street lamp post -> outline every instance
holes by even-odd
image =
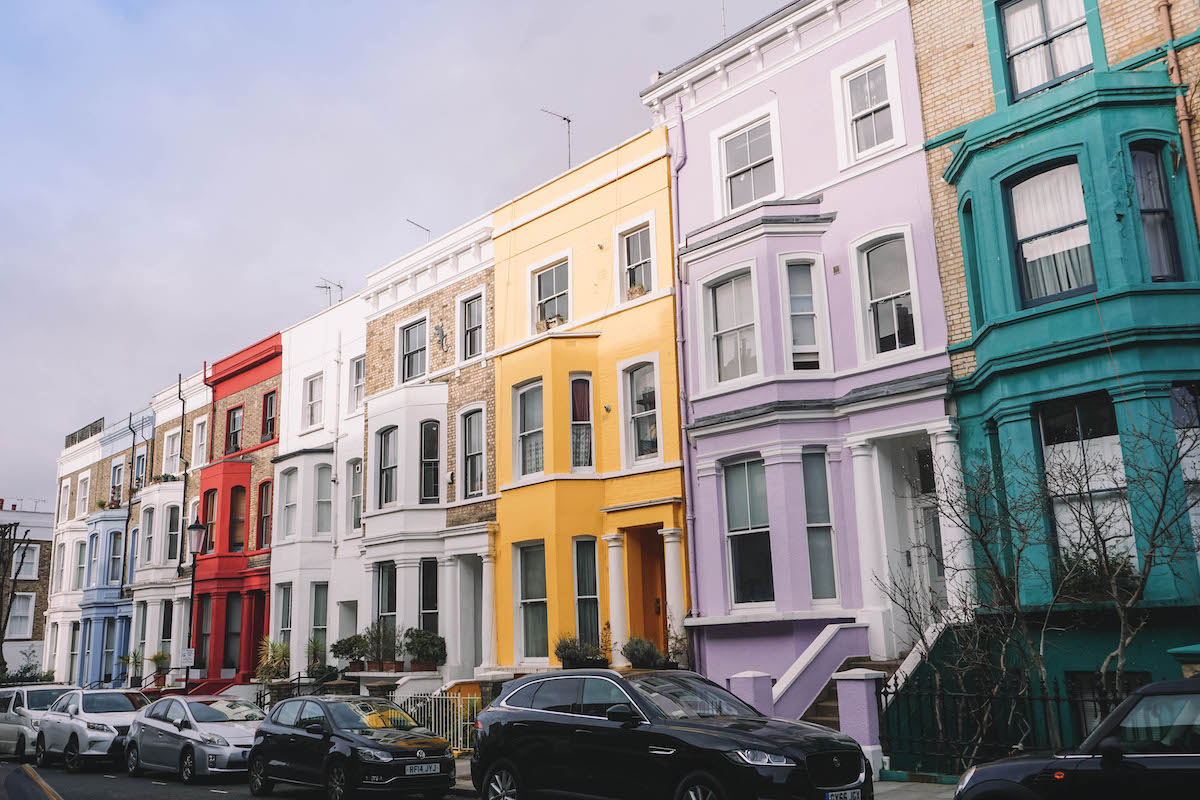
[[[206,541],[207,527],[196,518],[187,528],[187,532],[189,548],[192,555],[192,568],[187,641],[194,654],[195,647],[193,624],[196,612],[195,605],[196,564],[198,555],[204,552]],[[190,678],[191,665],[185,667],[185,692]]]

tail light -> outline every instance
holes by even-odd
[[[474,728],[477,730],[482,730],[483,728],[482,723],[477,719],[474,724]]]

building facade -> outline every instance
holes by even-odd
[[[749,668],[772,675],[775,714],[802,715],[847,658],[895,659],[914,638],[893,606],[888,587],[909,580],[938,596],[946,591],[939,564],[924,553],[940,551],[942,538],[954,532],[926,500],[936,488],[927,468],[935,453],[957,461],[956,430],[946,408],[949,363],[924,155],[921,110],[908,5],[902,0],[827,3],[799,0],[656,79],[641,95],[655,122],[668,126],[675,173],[680,316],[687,432],[694,613],[686,620],[701,671],[720,683]]]
[[[913,0],[913,11],[938,247],[965,470],[982,463],[1024,464],[1049,482],[1061,464],[1087,464],[1103,458],[1115,465],[1111,475],[1053,499],[1049,513],[1031,528],[1018,576],[1022,600],[1031,609],[1064,604],[1064,582],[1085,533],[1071,508],[1099,509],[1111,522],[1102,526],[1132,570],[1151,564],[1144,598],[1138,605],[1149,626],[1128,651],[1128,670],[1156,680],[1178,674],[1166,650],[1192,639],[1199,587],[1194,547],[1155,558],[1153,540],[1163,525],[1146,511],[1195,502],[1196,464],[1163,472],[1151,492],[1165,502],[1146,501],[1150,454],[1172,453],[1186,432],[1195,428],[1199,359],[1196,131],[1190,120],[1195,105],[1184,88],[1198,79],[1200,7],[1190,2],[1151,3],[1084,0],[977,1]],[[1053,678],[1094,673],[1115,643],[1112,616],[1084,614],[1085,627],[1055,635],[1049,659]],[[1020,467],[1005,471],[1004,496],[1015,505],[1029,484]],[[1181,539],[1191,543],[1185,516],[1177,525]]]
[[[44,639],[47,635],[45,615],[49,595],[53,542],[54,512],[29,509],[25,503],[10,502],[7,506],[0,498],[0,526],[17,524],[12,539],[13,544],[8,579],[15,582],[11,612],[8,607],[8,597],[0,599],[0,613],[8,615],[8,624],[3,644],[3,654],[7,672],[14,673],[29,663],[37,668],[42,665]]]
[[[678,391],[675,342],[669,158],[665,128],[640,134],[494,211],[496,354],[495,474],[499,485],[498,532],[494,545],[497,664],[508,670],[525,671],[557,662],[553,646],[560,635],[573,636],[592,645],[611,644],[613,663],[622,664],[621,647],[632,636],[648,638],[667,650],[688,609]]]

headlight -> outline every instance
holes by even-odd
[[[115,730],[106,724],[100,723],[86,722],[87,729],[90,730],[107,733],[115,733]]]
[[[30,720],[31,726],[34,730],[38,730],[40,727],[40,720],[37,718],[31,718]]]
[[[389,762],[393,760],[392,755],[384,751],[368,748],[358,748],[357,753],[361,760],[369,762]]]
[[[795,762],[782,754],[772,753],[754,749],[740,749],[732,751],[736,759],[744,763],[756,766],[795,766]]]
[[[956,790],[956,794],[960,792],[965,788],[972,778],[977,768],[973,766],[963,773],[958,782]]]
[[[201,737],[203,743],[214,746],[227,747],[229,746],[227,740],[220,736],[212,733],[204,732]]]

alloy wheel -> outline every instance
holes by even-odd
[[[195,776],[195,762],[194,753],[189,750],[182,755],[180,763],[180,777],[182,782],[186,784],[194,782]]]
[[[256,757],[250,762],[249,775],[249,784],[252,794],[257,796],[261,796],[269,793],[272,787],[272,783],[266,778],[265,771],[265,761],[260,757]]]
[[[131,744],[127,750],[126,759],[126,769],[128,774],[132,776],[139,772],[139,756],[136,744]]]
[[[73,736],[68,742],[64,748],[63,754],[65,767],[70,772],[77,772],[81,767],[81,758],[77,741]]]
[[[14,752],[15,758],[17,763],[24,763],[26,759],[26,741],[23,735],[18,738]]]
[[[36,767],[43,768],[48,766],[48,755],[46,751],[44,740],[40,735],[35,744],[35,754],[34,759]]]
[[[715,800],[716,795],[710,788],[702,784],[694,784],[688,788],[684,795],[685,800]]]
[[[486,800],[515,800],[517,796],[517,786],[515,778],[508,770],[502,768],[492,773],[486,792]]]
[[[346,773],[342,766],[335,764],[330,766],[328,771],[327,786],[327,795],[330,800],[343,800],[346,796]]]

